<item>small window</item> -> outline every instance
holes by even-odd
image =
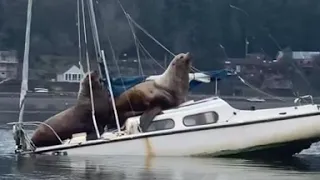
[[[219,118],[218,114],[215,112],[204,112],[206,113],[201,113],[193,115],[187,116],[183,119],[183,124],[186,126],[196,126],[203,125],[212,124],[217,122]]]
[[[68,80],[68,74],[65,74],[65,80]]]
[[[68,74],[68,79],[66,80],[71,80],[71,74]]]
[[[77,80],[77,74],[72,74],[72,80],[75,81]]]
[[[81,74],[78,74],[78,81],[81,81]]]
[[[165,120],[161,120],[153,121],[148,128],[147,131],[148,132],[163,130],[166,130],[174,128],[175,124],[173,120],[171,119],[163,119]]]

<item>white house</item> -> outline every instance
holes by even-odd
[[[83,72],[78,66],[74,65],[70,66],[72,67],[68,67],[68,69],[64,71],[57,73],[57,82],[80,82],[83,77],[84,73]]]

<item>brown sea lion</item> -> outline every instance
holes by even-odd
[[[160,114],[163,110],[178,106],[179,105],[186,101],[187,96],[189,87],[189,73],[191,69],[191,57],[189,52],[187,53],[181,53],[175,56],[164,73],[158,77],[154,80],[146,81],[135,86],[126,91],[119,96],[116,100],[116,106],[119,117],[121,124],[129,117],[137,115],[141,115],[140,120],[140,126],[142,131],[145,132],[156,115]]]
[[[89,77],[89,72],[82,80],[78,98],[76,104],[73,106],[51,117],[44,122],[52,128],[59,136],[63,140],[67,139],[72,137],[72,134],[84,132],[88,133],[88,139],[96,138],[96,135],[94,127],[92,118],[91,107]],[[103,133],[104,126],[111,120],[110,118],[112,111],[111,103],[109,94],[100,82],[99,75],[97,71],[90,72],[91,77],[93,94],[95,115],[97,124],[100,134]],[[60,144],[60,141],[56,137],[52,131],[45,125],[41,124],[36,130],[33,135],[31,139],[32,141],[37,147],[55,145]]]

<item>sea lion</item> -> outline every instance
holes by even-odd
[[[189,52],[187,53],[181,53],[175,56],[164,73],[158,77],[154,80],[151,80],[140,83],[121,94],[116,100],[116,106],[119,117],[121,124],[128,118],[137,115],[141,115],[140,120],[140,126],[142,131],[145,132],[149,126],[156,115],[160,114],[163,110],[178,106],[179,105],[186,101],[187,96],[189,87],[189,73],[191,69],[191,56]]]
[[[80,89],[76,104],[73,106],[47,119],[44,123],[48,125],[58,134],[62,141],[72,137],[72,134],[84,132],[88,133],[88,139],[97,138],[96,135],[93,123],[91,109],[90,91],[89,76],[91,76],[95,115],[98,129],[100,133],[103,133],[104,126],[110,121],[111,112],[112,108],[109,94],[100,82],[99,75],[97,71],[91,71],[90,74],[88,72],[82,80]],[[31,139],[35,146],[39,147],[43,146],[47,146],[60,144],[60,142],[50,128],[43,124],[41,124],[36,130],[33,134]]]

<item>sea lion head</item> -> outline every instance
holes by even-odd
[[[187,69],[189,71],[191,70],[191,66],[192,62],[191,60],[192,58],[190,53],[188,52],[186,53],[181,53],[175,56],[171,62],[169,66],[174,67],[176,69]]]
[[[93,87],[97,88],[95,87],[101,88],[102,86],[100,80],[99,74],[98,71],[94,70],[90,72],[85,75],[81,83],[83,85],[81,86],[89,87],[90,85],[89,78],[91,78],[92,86]]]
[[[90,96],[90,84],[89,80],[91,77],[92,88],[93,92],[98,91],[96,90],[101,91],[101,89],[103,89],[102,83],[100,81],[100,77],[98,71],[94,70],[93,71],[86,73],[86,74],[83,79],[82,79],[80,88],[79,92],[79,96],[80,95],[88,97]]]
[[[156,85],[164,88],[171,91],[171,92],[175,92],[175,96],[179,96],[179,102],[185,97],[188,92],[189,86],[189,73],[191,69],[191,63],[192,58],[191,54],[188,52],[186,53],[181,53],[175,56],[170,63],[166,70],[160,77],[155,80]]]
[[[184,80],[188,79],[189,75],[188,74],[191,70],[191,66],[192,62],[191,60],[192,58],[190,53],[188,52],[186,53],[181,53],[175,56],[169,65],[166,73],[169,74],[172,79],[174,78],[178,80]]]

